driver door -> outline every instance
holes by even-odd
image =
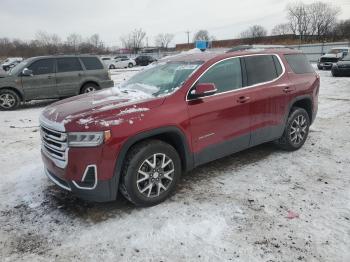
[[[27,67],[28,69],[32,71],[32,75],[28,76],[21,75],[22,85],[25,95],[28,100],[34,99],[57,98],[58,96],[57,88],[56,84],[55,67],[55,58],[49,58],[37,60]]]
[[[190,125],[192,136],[192,145],[195,152],[195,164],[199,165],[222,157],[244,149],[249,146],[250,138],[250,122],[249,109],[252,96],[249,90],[242,89],[243,85],[243,80],[241,68],[240,58],[232,58],[220,62],[210,68],[196,83],[208,83],[215,84],[217,91],[214,95],[211,95],[200,98],[192,98],[190,90],[188,97],[188,111],[190,118]]]

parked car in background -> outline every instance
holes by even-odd
[[[154,57],[147,55],[141,55],[135,58],[136,65],[145,66],[146,66],[156,61],[157,61]]]
[[[317,66],[319,70],[325,69],[329,69],[328,70],[332,68],[333,63],[336,63],[341,59],[349,54],[350,48],[350,47],[341,47],[337,48],[333,48],[326,54],[322,56],[321,57],[318,61]]]
[[[223,54],[205,53],[188,54],[169,57],[166,61],[138,73],[118,87],[71,99],[60,101],[47,107],[40,116],[42,143],[42,156],[47,176],[61,188],[71,192],[82,198],[95,201],[110,201],[116,199],[118,190],[129,200],[136,205],[145,206],[155,205],[163,201],[174,191],[182,173],[203,164],[265,142],[273,141],[283,149],[291,151],[300,149],[308,138],[309,128],[317,114],[320,79],[304,55],[298,51],[289,49],[272,49],[258,52],[244,51]]]
[[[118,57],[113,60],[111,60],[108,66],[109,69],[126,68],[131,68],[136,65],[136,64],[135,60],[131,59],[127,57]]]
[[[14,68],[6,75],[0,75],[0,110],[12,110],[19,106],[20,102],[32,100],[52,98],[62,98],[90,92],[105,88],[115,86],[109,74],[98,57],[94,56],[45,56],[30,58],[23,61]]]
[[[101,57],[101,60],[108,69],[108,67],[109,65],[113,59],[111,58],[113,57]]]
[[[24,60],[22,59],[24,58],[18,57],[9,57],[11,58],[7,58],[1,65],[2,69],[5,71],[7,71],[14,67],[19,63]]]
[[[348,54],[348,55],[341,59],[336,63],[334,63],[331,70],[332,74],[334,77],[343,76],[350,76],[350,54]]]

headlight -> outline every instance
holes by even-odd
[[[73,133],[68,133],[68,145],[72,147],[94,147],[98,146],[102,144],[104,140],[104,132],[71,132]]]

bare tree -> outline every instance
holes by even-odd
[[[173,40],[174,36],[173,34],[165,33],[159,33],[155,38],[155,42],[157,46],[163,48],[163,49],[167,49],[169,44]]]
[[[321,2],[315,2],[309,5],[310,25],[310,35],[316,35],[318,39],[323,39],[333,31],[336,25],[337,19],[338,14],[340,13],[340,9],[331,5],[332,4]]]
[[[131,32],[131,33],[120,38],[121,41],[124,48],[131,49],[135,52],[137,53],[142,47],[143,45],[143,41],[146,36],[146,32],[145,32],[141,29],[136,29]]]
[[[288,23],[282,23],[284,24],[279,24],[273,27],[272,32],[271,30],[271,35],[284,35],[291,34],[292,32]]]
[[[73,33],[69,35],[66,40],[66,44],[70,47],[73,47],[74,51],[76,51],[81,43],[83,42],[82,36],[81,35],[76,33]]]
[[[207,30],[199,30],[199,31],[195,33],[193,40],[196,41],[198,40],[209,41],[211,40],[211,36],[210,38],[209,33]]]
[[[241,38],[254,38],[254,39],[263,37],[267,35],[267,30],[262,26],[258,25],[254,25],[244,31],[240,33]]]
[[[350,41],[350,19],[345,20],[341,21],[336,25],[334,35],[339,38],[342,39]]]
[[[100,44],[100,38],[98,34],[94,34],[90,37],[89,41],[94,47],[98,48]]]
[[[296,3],[288,4],[287,7],[287,15],[289,22],[290,28],[294,34],[298,34],[300,36],[300,40],[304,39],[309,33],[310,22],[311,20],[310,10],[309,6],[301,2],[294,2]]]
[[[62,44],[61,41],[60,37],[56,34],[50,34],[44,31],[38,31],[35,36],[36,42],[37,45],[42,47],[42,48],[46,54],[53,54],[58,53]]]

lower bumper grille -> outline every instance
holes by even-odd
[[[45,169],[45,172],[49,179],[57,185],[62,188],[66,190],[71,191],[71,189],[69,185],[65,180],[61,179],[50,172],[49,170]]]

